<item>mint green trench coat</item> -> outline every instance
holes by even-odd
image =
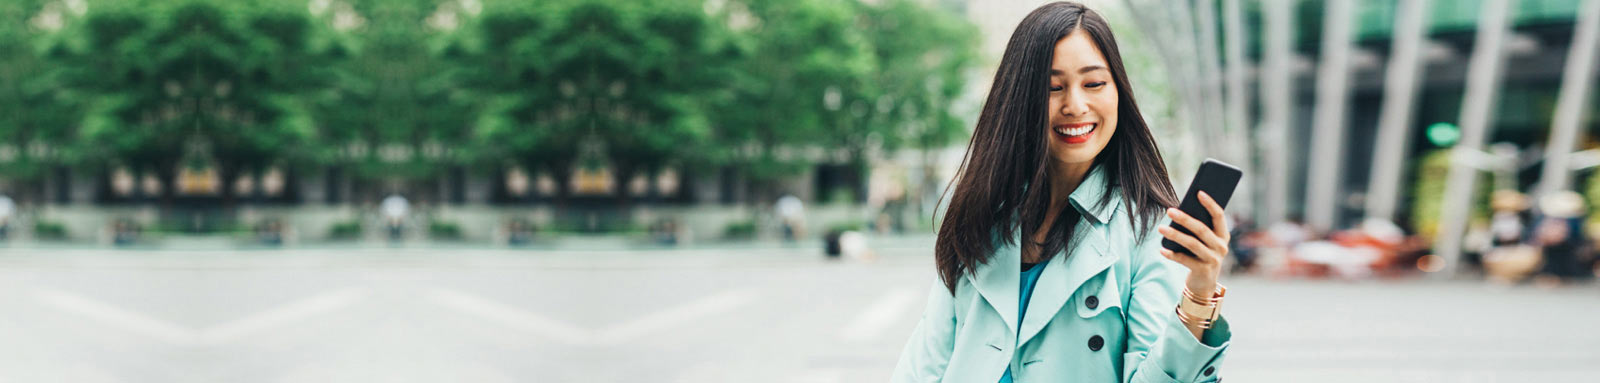
[[[959,281],[953,296],[940,281],[933,282],[923,315],[904,348],[893,374],[892,382],[997,382],[1009,366],[1016,382],[1216,382],[1232,335],[1225,316],[1198,341],[1173,313],[1189,269],[1158,254],[1162,236],[1154,230],[1140,237],[1129,212],[1123,212],[1120,193],[1114,192],[1109,204],[1099,204],[1107,179],[1097,165],[1070,197],[1070,202],[1082,215],[1072,252],[1051,258],[1035,287],[1022,323],[1017,323],[1021,255],[1018,246],[1000,243],[990,261]]]

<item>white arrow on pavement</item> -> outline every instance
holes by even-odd
[[[43,289],[35,292],[35,297],[47,305],[89,317],[114,326],[180,346],[208,346],[228,343],[272,328],[351,305],[368,294],[365,288],[352,287],[325,293],[279,306],[230,322],[198,330],[189,328],[77,294],[58,290]]]
[[[537,314],[520,308],[462,292],[435,287],[427,296],[430,301],[445,306],[520,330],[536,334],[571,345],[598,346],[618,344],[641,336],[671,328],[704,317],[731,310],[754,300],[759,294],[753,291],[741,289],[721,292],[687,303],[605,328],[593,330],[583,328]]]

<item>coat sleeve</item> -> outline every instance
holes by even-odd
[[[930,289],[925,310],[903,350],[892,375],[891,382],[898,383],[923,382],[939,382],[943,377],[953,351],[956,320],[953,303],[954,298],[944,284],[936,280]]]
[[[1163,237],[1152,229],[1132,255],[1131,293],[1128,311],[1128,343],[1124,358],[1123,380],[1127,382],[1154,383],[1189,382],[1211,382],[1219,380],[1218,373],[1232,334],[1225,317],[1221,317],[1199,340],[1178,320],[1175,311],[1180,292],[1189,270],[1177,262],[1166,259],[1158,253]],[[1169,221],[1164,220],[1154,227],[1166,226]]]

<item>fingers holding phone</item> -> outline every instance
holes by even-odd
[[[1229,251],[1230,234],[1225,217],[1224,209],[1243,174],[1238,168],[1213,159],[1207,159],[1202,164],[1178,208],[1169,208],[1166,213],[1172,221],[1171,226],[1158,228],[1164,238],[1160,252],[1164,256],[1183,265],[1191,270],[1187,283],[1191,291],[1209,291],[1216,286],[1222,263]]]
[[[1162,254],[1190,267],[1219,268],[1222,260],[1228,252],[1228,245],[1230,241],[1227,224],[1223,216],[1223,208],[1203,191],[1198,194],[1200,204],[1207,210],[1210,219],[1214,224],[1210,227],[1205,223],[1176,208],[1167,208],[1167,214],[1174,224],[1188,230],[1186,232],[1164,226],[1158,230],[1165,238],[1182,246],[1190,254],[1181,254],[1165,248],[1161,249]]]

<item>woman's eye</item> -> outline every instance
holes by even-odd
[[[1061,86],[1057,85],[1053,85],[1050,87],[1050,91],[1054,92],[1063,90],[1064,88]]]
[[[1102,81],[1103,82],[1092,82],[1085,85],[1086,87],[1091,88],[1098,88],[1105,85],[1106,83]]]

